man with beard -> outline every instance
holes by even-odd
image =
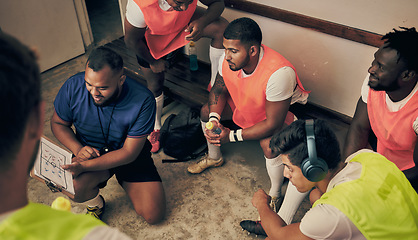
[[[43,131],[45,103],[41,100],[41,81],[38,66],[35,59],[35,54],[14,38],[4,33],[0,33],[0,109],[3,114],[1,119],[0,134],[0,239],[127,239],[131,239],[124,234],[113,228],[108,227],[102,222],[89,216],[74,214],[70,212],[52,209],[51,207],[40,204],[29,202],[27,194],[28,175],[33,166],[39,145],[39,141]]]
[[[128,0],[126,14],[125,25],[125,42],[128,48],[134,51],[136,55],[140,69],[146,79],[148,87],[154,95],[156,102],[156,116],[154,129],[149,138],[153,147],[151,152],[158,152],[160,148],[159,136],[160,138],[161,119],[164,97],[163,88],[164,84],[164,73],[172,62],[176,52],[176,50],[184,46],[190,41],[196,41],[203,37],[211,39],[209,54],[211,65],[212,78],[211,82],[212,86],[217,72],[217,64],[223,52],[222,41],[222,33],[229,22],[220,16],[224,9],[224,0],[198,0],[207,7],[206,9],[197,6],[197,0]]]
[[[267,46],[261,44],[262,38],[261,30],[256,22],[248,18],[239,18],[230,23],[223,34],[225,53],[219,62],[219,71],[214,85],[209,94],[209,101],[201,109],[202,128],[206,136],[208,147],[208,154],[198,161],[187,168],[189,172],[195,174],[200,173],[208,168],[221,166],[224,162],[220,148],[221,144],[251,140],[258,140],[263,151],[267,169],[271,182],[271,188],[269,193],[272,198],[272,206],[276,212],[280,203],[280,192],[283,181],[283,164],[280,156],[271,152],[269,144],[272,135],[283,128],[285,124],[289,124],[294,121],[294,115],[288,111],[290,105],[296,102],[306,103],[308,95],[301,83],[292,64],[281,55]],[[220,124],[221,116],[223,120],[231,120],[241,128],[232,130]],[[216,134],[205,127],[208,120],[223,131],[220,134]],[[305,198],[306,194],[299,194],[294,187],[290,187],[297,197]],[[299,204],[297,206],[285,208],[291,212],[285,216],[293,216],[292,211],[298,208]],[[300,202],[292,200],[288,203]]]
[[[92,52],[87,60],[85,72],[79,73],[68,79],[61,88],[54,102],[55,109],[51,121],[51,128],[56,138],[74,154],[72,164],[63,166],[63,168],[71,171],[73,175],[75,191],[74,201],[87,203],[87,213],[101,219],[105,206],[104,199],[99,193],[99,189],[105,186],[108,179],[115,174],[119,183],[127,193],[137,213],[143,217],[148,223],[153,224],[160,222],[165,214],[165,196],[161,179],[153,162],[150,151],[151,147],[147,137],[153,129],[155,113],[155,101],[150,91],[138,82],[123,75],[123,61],[121,57],[111,50],[104,47],[99,47]],[[70,127],[75,127],[75,133]]]
[[[400,28],[383,36],[384,43],[374,55],[374,59],[368,71],[369,73],[365,80],[361,91],[362,95],[358,101],[354,117],[347,135],[344,151],[345,158],[360,149],[367,147],[369,139],[377,140],[377,146],[372,148],[397,165],[404,173],[416,190],[418,190],[418,143],[417,139],[418,129],[418,86],[417,82],[418,76],[418,34],[415,28]]]

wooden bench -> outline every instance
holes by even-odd
[[[210,80],[210,65],[199,61],[199,69],[196,71],[190,71],[188,57],[183,54],[178,54],[177,60],[173,66],[166,71],[164,85],[164,93],[167,99],[166,98],[165,104],[167,104],[171,101],[178,101],[190,107],[199,108],[208,101],[208,94],[207,87]],[[309,103],[305,105],[296,103],[290,107],[290,111],[300,118],[314,118],[333,119],[343,123],[348,124],[351,122],[351,118],[334,111]],[[115,51],[121,55],[124,61],[124,69],[126,75],[146,85],[146,82],[137,62],[135,54],[126,48],[123,37],[106,44],[105,46]]]

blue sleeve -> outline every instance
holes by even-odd
[[[58,116],[63,120],[67,122],[73,122],[73,114],[71,110],[71,105],[70,100],[71,102],[70,91],[71,93],[70,86],[71,86],[70,81],[73,78],[69,78],[63,85],[60,89],[55,99],[54,104],[55,110]]]
[[[128,137],[142,137],[150,134],[154,129],[155,119],[156,110],[156,106],[155,97],[154,99],[152,95],[144,99],[143,103],[140,110],[139,115],[129,130],[128,135]]]

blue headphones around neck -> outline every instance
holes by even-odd
[[[305,127],[307,140],[308,158],[304,159],[301,164],[301,169],[303,174],[309,181],[313,182],[317,182],[323,180],[326,175],[328,171],[328,166],[326,162],[322,159],[317,157],[314,130],[314,119],[308,119],[305,123]]]

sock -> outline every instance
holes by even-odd
[[[284,172],[283,174],[284,169],[284,165],[282,164],[281,155],[278,156],[274,158],[270,159],[268,159],[265,155],[267,172],[270,178],[271,184],[271,186],[269,194],[271,197],[279,197],[281,194],[281,187],[283,182],[284,176]]]
[[[90,207],[92,207],[99,206],[97,207],[102,208],[104,205],[104,203],[102,199],[99,194],[98,192],[97,196],[83,203]]]
[[[154,130],[159,130],[161,127],[161,120],[162,112],[164,101],[164,93],[161,94],[161,95],[155,98],[156,104],[156,110],[155,123]]]
[[[216,159],[216,160],[222,157],[221,151],[219,146],[216,146],[210,143],[206,140],[207,141],[208,149],[208,157],[212,159]],[[206,122],[201,121],[202,130],[204,133]]]
[[[224,53],[224,49],[220,49],[210,46],[209,50],[209,54],[211,66],[211,79],[210,84],[211,88],[213,86],[218,72],[219,60],[223,53]]]
[[[305,193],[300,193],[293,184],[289,181],[284,199],[283,203],[280,209],[279,210],[278,214],[285,222],[288,225],[292,222],[293,218],[301,203],[304,199],[309,193],[309,191]]]

